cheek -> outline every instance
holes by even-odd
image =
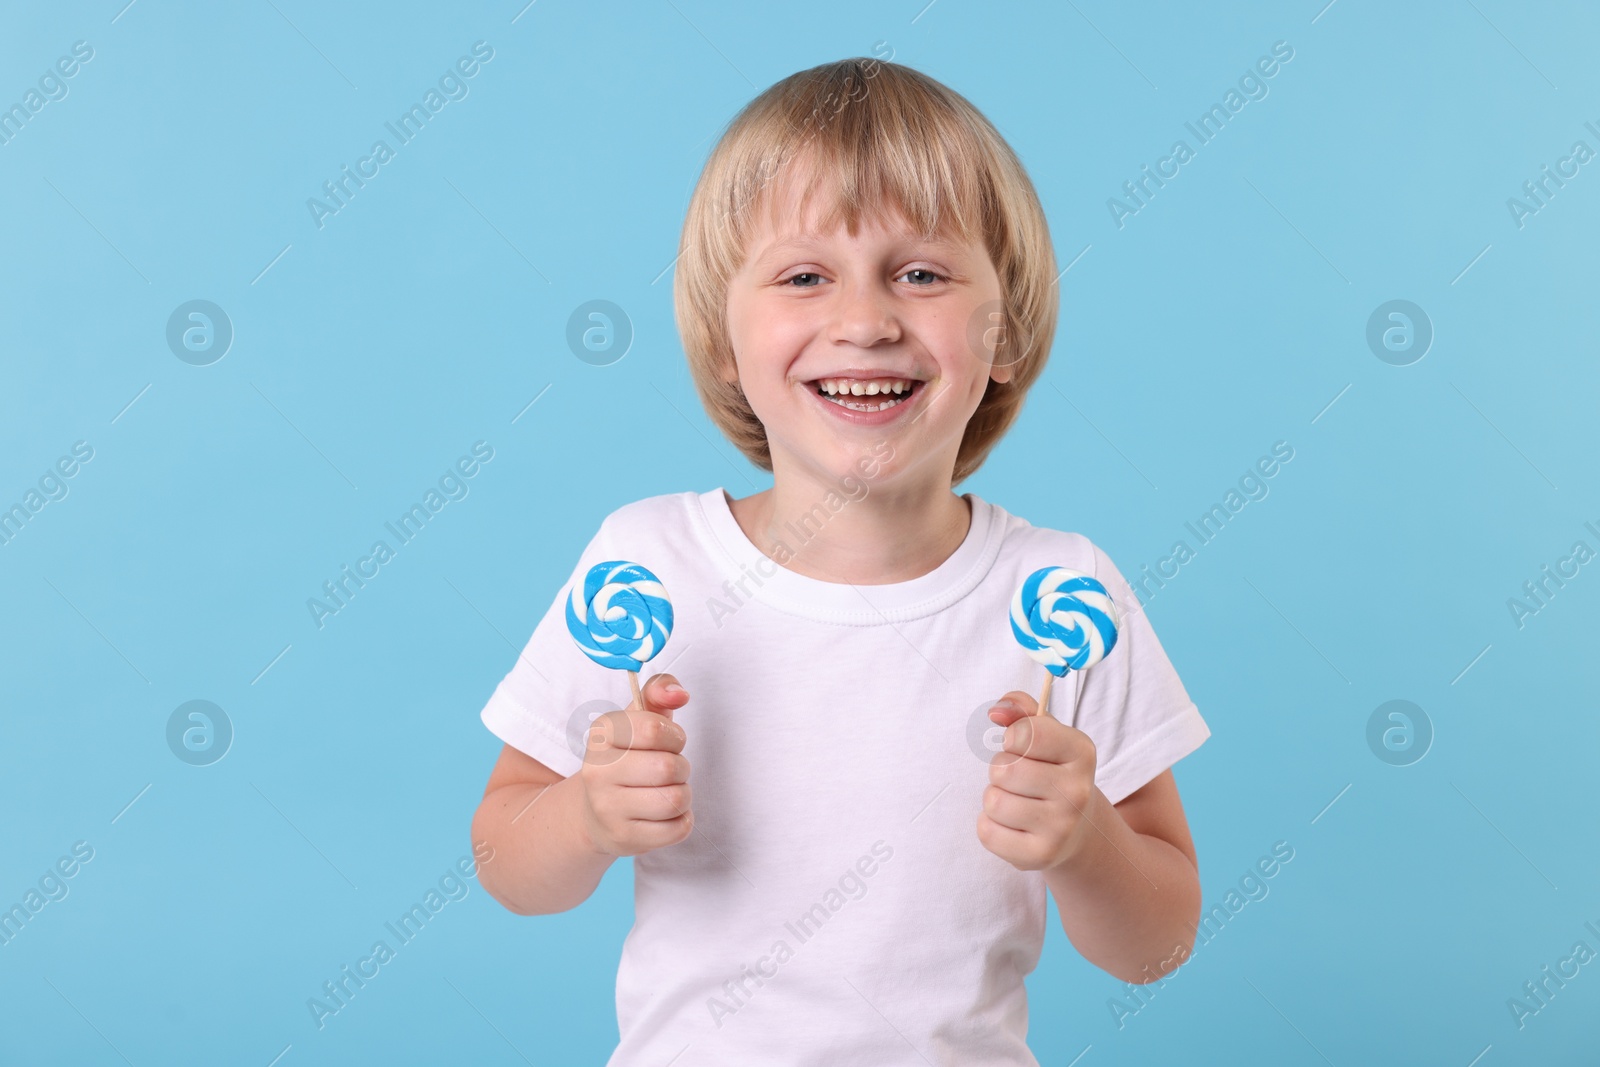
[[[982,396],[996,357],[992,347],[992,339],[998,327],[986,327],[984,313],[989,304],[980,304],[958,311],[931,324],[930,329],[937,342],[942,373],[953,383],[964,383],[963,393],[978,398]]]
[[[969,418],[975,412],[986,392],[990,380],[988,375],[989,369],[988,365],[974,360],[974,365],[970,370],[966,381],[965,400],[965,411]]]
[[[736,362],[742,387],[754,407],[764,402],[775,403],[791,402],[804,387],[791,377],[814,335],[800,323],[780,321],[775,317],[764,317],[759,324],[733,339]]]

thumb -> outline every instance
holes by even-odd
[[[666,716],[671,719],[675,710],[682,707],[688,701],[688,693],[678,683],[676,678],[670,674],[659,674],[650,678],[642,687],[643,709]]]
[[[1035,698],[1019,690],[1014,690],[1007,693],[989,709],[989,716],[998,726],[1007,727],[1020,719],[1034,714],[1038,705]]]

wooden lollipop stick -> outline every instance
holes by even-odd
[[[1045,682],[1040,694],[1035,714],[1041,716],[1047,714],[1052,684],[1055,675],[1047,671]],[[1076,720],[1082,687],[1082,677],[1074,678],[1071,716],[1067,724],[1076,728]]]
[[[1038,700],[1035,715],[1046,715],[1046,710],[1048,706],[1052,683],[1055,675],[1047,670],[1046,679]]]
[[[638,710],[644,710],[645,705],[642,696],[637,673],[633,671],[627,672],[631,687],[634,702]]]

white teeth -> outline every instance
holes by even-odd
[[[865,380],[842,378],[817,379],[816,385],[826,395],[873,395],[893,393],[900,394],[910,391],[914,384],[912,380],[888,378]]]
[[[814,384],[824,398],[855,411],[869,412],[882,410],[908,400],[918,382],[914,380],[890,378],[863,380],[844,378],[817,379]],[[853,399],[859,397],[875,397],[880,395],[886,398],[879,403]]]
[[[829,401],[854,410],[863,411],[876,411],[905,402],[903,398],[890,399],[876,404],[860,402],[849,402],[828,396]]]

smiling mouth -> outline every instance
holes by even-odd
[[[819,396],[825,400],[847,409],[864,412],[876,412],[908,402],[925,383],[917,379],[886,377],[867,379],[843,378],[822,378],[809,383]]]

